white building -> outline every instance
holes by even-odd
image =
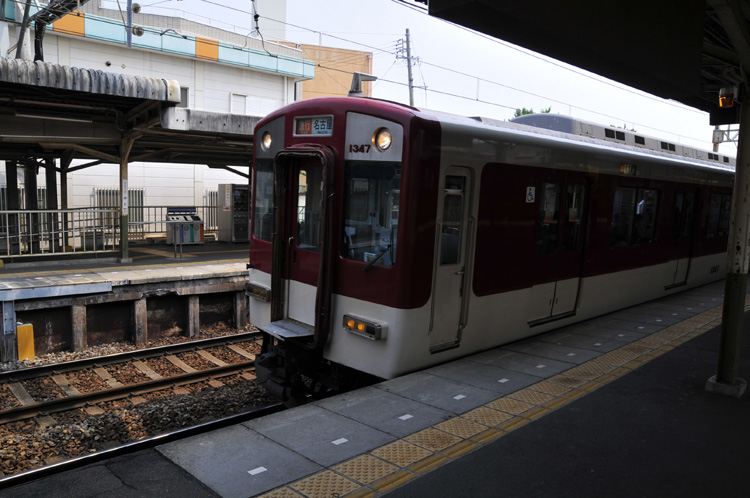
[[[300,49],[247,35],[251,27],[243,34],[180,18],[140,13],[132,15],[132,24],[141,28],[135,28],[131,47],[127,46],[127,31],[120,11],[101,8],[99,0],[90,0],[77,12],[66,15],[47,27],[43,41],[43,60],[49,63],[113,73],[178,81],[181,89],[182,106],[201,111],[262,116],[297,99],[296,84],[314,76],[314,64],[303,60]],[[205,206],[207,192],[215,191],[220,183],[247,183],[247,178],[223,169],[214,169],[202,165],[131,162],[128,167],[128,190],[133,192],[131,205],[141,196],[144,206]],[[118,164],[101,164],[72,172],[67,177],[68,207],[95,207],[103,202],[97,193],[118,190]],[[24,3],[4,0],[0,20],[0,56],[13,59],[16,55],[20,26],[16,21],[23,19]],[[286,2],[281,0],[255,0],[269,17],[282,20],[286,18]],[[26,33],[21,53],[23,58],[31,60],[34,56],[34,30],[32,25]],[[0,188],[6,185],[5,167],[0,169]],[[39,173],[38,182],[40,187],[45,185],[44,173]],[[19,169],[19,184],[23,184],[23,171]],[[36,2],[32,2],[31,15],[37,11]],[[247,166],[235,168],[247,175]],[[273,32],[278,33],[283,24],[276,24]]]

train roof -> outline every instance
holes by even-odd
[[[333,105],[337,107],[358,108],[362,111],[377,110],[415,116],[444,123],[451,122],[458,125],[482,127],[500,129],[513,133],[532,134],[576,142],[583,144],[588,143],[637,154],[643,154],[705,167],[728,173],[734,173],[736,160],[728,156],[684,145],[612,126],[603,125],[562,115],[547,113],[526,115],[507,121],[484,117],[468,117],[436,110],[415,108],[401,103],[379,99],[359,97],[320,97],[292,103],[289,107],[318,107],[322,105]],[[279,110],[264,119],[284,111]]]

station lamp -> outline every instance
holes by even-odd
[[[729,108],[733,107],[736,99],[737,99],[738,87],[727,87],[719,89],[719,108]]]

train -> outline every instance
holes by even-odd
[[[417,371],[725,277],[735,159],[612,126],[606,126],[551,113],[527,115],[508,121],[452,115],[371,98],[331,97],[295,102],[264,117],[255,128],[247,292],[251,322],[263,333],[263,348],[255,364],[258,378],[269,392],[290,403]]]

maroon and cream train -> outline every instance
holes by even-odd
[[[357,372],[387,379],[724,277],[734,159],[625,131],[550,114],[526,116],[507,122],[440,114],[389,102],[359,98],[324,98],[294,103],[265,117],[256,127],[249,272],[250,320],[265,333],[264,353],[257,363],[258,375],[268,389],[283,398],[297,397],[306,389],[342,388]]]

